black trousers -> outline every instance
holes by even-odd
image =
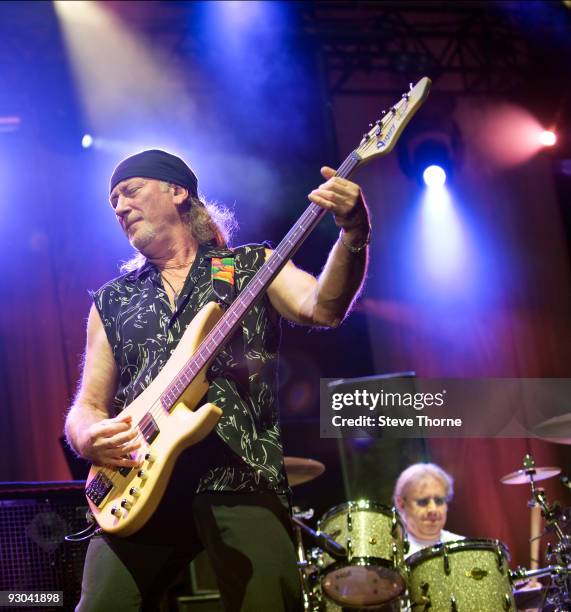
[[[83,576],[81,601],[76,609],[81,612],[118,612],[157,610],[160,597],[180,572],[201,550],[205,549],[215,572],[225,610],[229,612],[297,612],[302,609],[302,597],[287,501],[272,493],[230,493],[204,492],[185,501],[174,499],[164,501],[148,523],[138,532],[127,538],[105,535],[94,537],[88,547]]]

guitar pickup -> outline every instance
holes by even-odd
[[[99,472],[89,483],[86,488],[86,496],[98,507],[99,507],[113,487],[113,483],[103,472]]]
[[[146,442],[150,445],[156,438],[160,432],[160,430],[154,418],[150,413],[146,413],[139,423],[138,426]]]

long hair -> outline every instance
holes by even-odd
[[[179,209],[181,217],[186,224],[193,239],[200,245],[211,245],[221,248],[229,246],[230,240],[238,225],[235,215],[229,208],[214,201],[207,201],[201,193],[198,198],[189,195],[186,200],[181,204]],[[120,272],[125,273],[139,269],[146,261],[145,256],[137,250],[132,257],[120,265]],[[168,187],[168,183],[163,183]]]

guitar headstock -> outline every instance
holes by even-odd
[[[423,77],[418,83],[402,96],[400,100],[390,108],[388,112],[383,112],[382,118],[371,124],[369,132],[365,133],[359,145],[355,151],[359,159],[359,166],[377,157],[389,153],[395,146],[403,130],[427,97],[431,86],[431,80],[427,77]]]

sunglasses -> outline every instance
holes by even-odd
[[[447,504],[448,500],[445,496],[434,496],[432,497],[426,497],[413,500],[415,504],[419,507],[424,508],[429,506],[430,500],[433,500],[436,506],[442,506]]]

